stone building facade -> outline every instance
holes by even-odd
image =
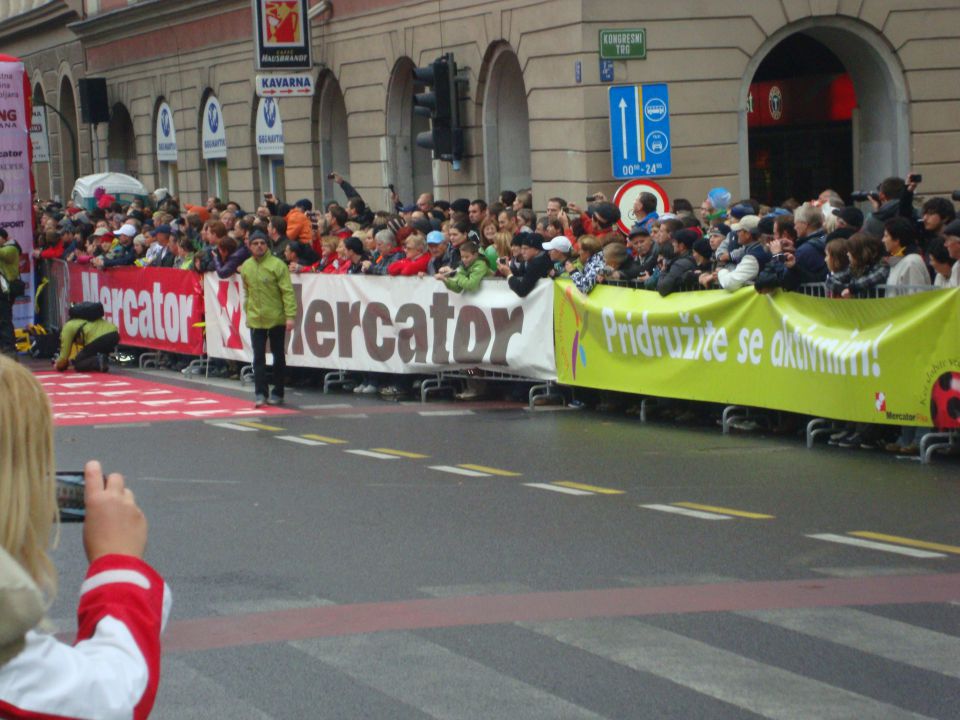
[[[813,62],[822,47],[851,82],[857,99],[838,136],[852,189],[871,188],[886,175],[923,172],[925,193],[947,193],[960,186],[960,72],[954,49],[960,30],[960,0],[789,0],[751,4],[720,0],[705,5],[695,0],[658,3],[629,0],[332,0],[310,22],[318,93],[314,98],[280,99],[273,110],[282,120],[282,148],[258,148],[256,126],[261,106],[255,92],[250,0],[122,0],[31,2],[13,2],[14,17],[0,22],[0,45],[23,58],[46,101],[77,120],[79,171],[90,172],[95,161],[136,174],[150,187],[170,186],[192,203],[218,191],[251,208],[265,189],[281,189],[287,198],[343,199],[325,176],[334,169],[346,175],[374,207],[387,206],[387,184],[394,184],[405,202],[432,188],[438,197],[494,197],[502,189],[532,188],[538,210],[554,195],[579,200],[596,189],[611,193],[620,183],[611,172],[608,89],[611,84],[667,83],[670,96],[672,174],[656,180],[673,196],[699,201],[710,187],[721,184],[742,196],[750,194],[758,160],[749,149],[755,138],[748,111],[757,79],[775,55],[796,46],[796,63]],[[467,154],[459,173],[415,146],[412,136],[426,128],[412,112],[412,68],[423,65],[449,51],[469,76],[469,92],[462,109]],[[613,61],[613,83],[600,81],[598,35],[601,29],[638,27],[646,28],[647,59]],[[98,153],[90,152],[91,131],[77,119],[76,81],[81,75],[106,78],[112,120],[97,127]],[[226,158],[203,157],[204,127],[213,97],[225,131]],[[54,157],[40,186],[62,195],[71,176],[59,135],[52,142]],[[169,109],[176,138],[175,161],[158,159],[158,135],[164,106]],[[836,154],[829,143],[809,144],[800,130],[790,130],[795,154],[817,153],[826,162]],[[16,32],[17,23],[45,12],[41,32]],[[816,177],[817,156],[805,171]]]

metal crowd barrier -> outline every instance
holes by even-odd
[[[68,319],[70,288],[69,269],[67,263],[61,259],[45,259],[40,261],[41,282],[37,288],[36,307],[41,322],[48,331],[60,331]]]

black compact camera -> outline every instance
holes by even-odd
[[[866,202],[872,199],[879,202],[879,193],[875,191],[856,191],[851,194],[851,200],[855,202]]]
[[[56,471],[56,497],[61,522],[83,522],[85,518],[84,484],[84,475],[82,471]]]
[[[908,177],[908,182],[915,184],[919,184],[923,182],[923,174],[909,174]]]

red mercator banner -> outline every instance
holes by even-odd
[[[103,303],[106,318],[118,327],[122,345],[147,348],[192,355],[201,355],[203,351],[203,329],[197,326],[203,319],[203,300],[201,278],[195,272],[165,268],[113,268],[103,272],[87,266],[70,265],[70,302],[90,301]]]

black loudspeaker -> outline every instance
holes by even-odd
[[[81,116],[82,122],[96,124],[103,122],[109,122],[109,108],[107,96],[106,78],[82,78],[78,82]]]

